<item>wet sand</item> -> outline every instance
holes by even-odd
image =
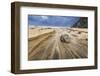
[[[77,28],[65,28],[67,29],[63,28],[29,28],[29,32],[28,45],[28,60],[42,60],[57,59],[71,59],[86,58],[88,57],[88,34],[87,29]],[[62,34],[68,34],[70,38],[70,42],[69,43],[61,42],[60,38]]]

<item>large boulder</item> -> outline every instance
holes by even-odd
[[[62,34],[60,37],[60,41],[62,42],[69,43],[70,42],[70,38],[68,34]]]

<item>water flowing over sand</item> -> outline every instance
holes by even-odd
[[[28,60],[42,60],[57,59],[70,59],[83,58],[87,58],[88,56],[88,34],[87,29],[81,28],[29,28],[28,45]],[[66,34],[68,35],[70,39],[69,43],[63,42],[60,40],[61,35],[64,35],[62,34]]]

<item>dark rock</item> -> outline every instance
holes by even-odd
[[[70,38],[68,34],[64,34],[60,36],[61,43],[62,42],[69,43],[70,42]]]

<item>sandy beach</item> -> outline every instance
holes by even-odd
[[[40,28],[36,27],[38,28],[29,28],[28,31],[28,60],[42,60],[57,59],[70,59],[87,58],[88,56],[88,30],[85,28]],[[69,41],[68,43],[64,42],[61,41],[61,36],[65,34],[68,35]]]

